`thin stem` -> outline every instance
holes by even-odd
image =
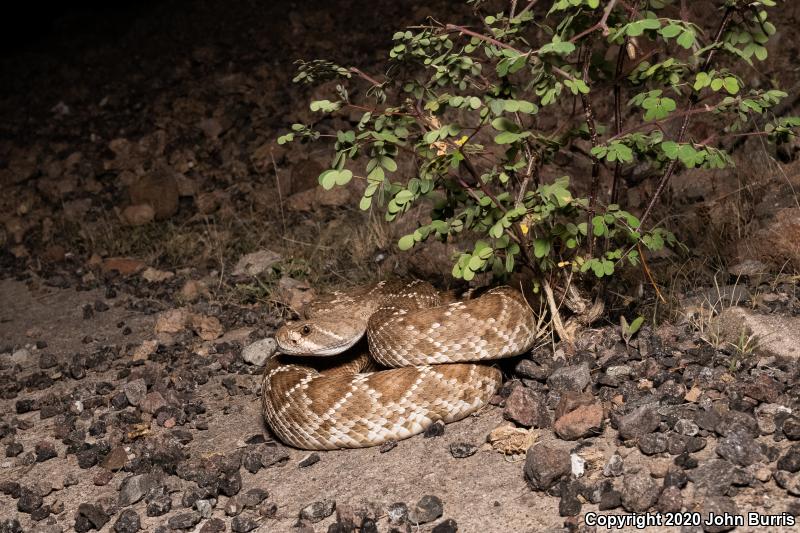
[[[374,86],[378,86],[382,85],[382,84],[356,67],[350,67],[348,70],[369,82]]]
[[[658,184],[648,205],[640,219],[640,226],[643,227],[644,222],[650,215],[659,198],[670,179],[677,165],[678,159],[676,158],[669,162]],[[683,140],[689,125],[692,109],[698,100],[696,94],[692,94],[689,100],[686,113],[677,137],[675,142],[679,143]],[[718,44],[735,10],[735,6],[729,6],[725,12],[712,42],[713,45]],[[700,71],[704,72],[708,70],[716,50],[716,46],[709,49]]]
[[[611,0],[606,7],[600,20],[600,21],[591,27],[581,32],[570,39],[570,42],[574,43],[591,33],[598,30],[602,30],[603,36],[608,36],[610,32],[607,22],[611,12],[617,3],[617,0]]]
[[[614,109],[615,133],[618,137],[622,131],[621,100],[621,83],[620,76],[624,65],[624,61],[628,40],[627,35],[619,47],[615,73],[614,92]],[[614,169],[614,173],[611,192],[611,204],[618,204],[619,188],[619,184],[621,176],[621,162],[617,159]]]
[[[592,228],[592,220],[595,215],[596,200],[598,195],[600,170],[600,161],[595,155],[591,153],[592,166],[591,183],[589,193],[589,206],[587,216],[587,228]],[[592,149],[598,145],[598,139],[593,108],[589,99],[588,94],[581,92],[580,96],[584,110],[586,123],[589,131]],[[584,56],[582,75],[584,83],[589,84],[589,71],[592,49],[588,45],[584,51],[585,57]],[[588,255],[592,256],[593,252],[594,242],[593,236],[589,236],[587,240],[588,250]]]

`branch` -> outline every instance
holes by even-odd
[[[359,69],[355,67],[351,67],[347,70],[357,75],[363,79],[369,82],[374,86],[379,86],[383,84],[379,82]]]
[[[669,162],[660,180],[646,209],[640,218],[640,227],[642,227],[645,221],[651,213],[655,205],[671,177],[677,165],[678,159],[676,158]],[[718,44],[735,10],[735,6],[729,6],[726,10],[721,21],[712,43],[712,48],[710,48],[700,71],[705,72],[709,68]],[[690,97],[686,114],[675,142],[679,143],[683,140],[689,125],[692,109],[698,100],[697,95],[693,93]]]
[[[611,12],[617,3],[617,0],[611,0],[606,7],[602,16],[599,22],[570,39],[570,42],[574,43],[591,33],[598,30],[602,30],[603,36],[608,36],[610,32],[607,22]]]
[[[589,204],[587,216],[587,228],[592,228],[592,220],[595,215],[595,209],[599,186],[600,166],[600,162],[594,154],[591,154],[592,166],[592,176],[589,194]],[[590,136],[590,140],[592,148],[596,147],[598,143],[597,130],[596,131],[594,112],[588,94],[581,92],[580,96],[584,110],[585,118]],[[589,84],[589,71],[591,56],[591,46],[585,49],[585,57],[583,63],[582,75],[584,83]],[[594,242],[594,238],[591,234],[587,240],[588,248],[588,255],[592,257]]]

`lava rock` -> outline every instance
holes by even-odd
[[[458,529],[456,521],[452,519],[447,519],[434,526],[430,533],[456,533]],[[361,533],[365,533],[364,527],[362,523]],[[377,529],[374,530],[377,531]]]
[[[659,499],[656,507],[659,512],[664,513],[675,513],[680,512],[683,502],[681,491],[677,486],[669,486],[664,488]]]
[[[563,478],[560,484],[560,490],[559,513],[561,517],[572,516],[576,516],[580,513],[582,505],[578,497],[578,483],[572,480],[565,478]]]
[[[99,530],[109,521],[110,517],[106,512],[99,504],[81,503],[78,507],[79,516],[85,517],[94,528]]]
[[[249,364],[260,367],[264,366],[267,362],[277,350],[277,344],[274,338],[266,338],[257,341],[245,347],[242,352],[242,359]]]
[[[265,490],[260,488],[254,488],[249,490],[244,494],[239,496],[239,500],[246,509],[255,509],[258,505],[269,497],[269,493]]]
[[[57,453],[55,447],[52,442],[46,441],[40,441],[35,447],[36,462],[43,462],[50,459],[57,457]]]
[[[458,443],[451,443],[449,449],[451,455],[455,458],[464,458],[469,457],[475,454],[478,450],[477,446],[467,443],[460,442]]]
[[[302,459],[298,464],[299,467],[302,468],[308,467],[315,464],[320,461],[320,456],[316,453],[311,453]]]
[[[167,524],[169,528],[175,530],[184,529],[188,529],[193,527],[200,522],[201,518],[200,514],[194,511],[177,514],[169,518]]]
[[[379,452],[383,454],[388,452],[394,449],[397,445],[398,444],[396,440],[390,440],[386,442],[385,442],[379,446]]]
[[[623,506],[628,512],[635,512],[640,513],[646,511],[657,502],[661,492],[661,487],[648,473],[640,472],[641,473],[625,475],[621,493],[621,498]]]
[[[614,453],[609,459],[603,469],[603,475],[607,477],[617,477],[622,475],[624,467],[624,462],[622,458],[618,453]]]
[[[524,475],[532,490],[547,490],[552,486],[563,476],[569,475],[571,471],[571,459],[568,449],[549,443],[538,443],[527,450],[524,468]]]
[[[172,504],[170,496],[167,494],[161,494],[154,497],[147,502],[146,513],[149,517],[161,516],[170,511]]]
[[[300,514],[301,519],[309,520],[310,522],[315,523],[320,521],[329,516],[334,512],[336,505],[335,501],[331,500],[322,500],[310,504],[301,509]]]
[[[408,519],[411,524],[421,524],[430,522],[437,519],[443,515],[443,503],[437,496],[431,495],[425,495],[409,510]]]
[[[793,473],[800,471],[800,444],[796,444],[789,448],[784,455],[779,458],[777,462],[777,469],[787,471]]]
[[[158,477],[152,474],[140,474],[126,478],[122,483],[120,488],[119,505],[123,507],[131,505],[139,501],[151,490],[158,486],[160,482]]]
[[[514,387],[506,400],[503,412],[503,417],[520,425],[526,427],[549,427],[551,424],[550,416],[546,407],[546,400],[544,395],[520,384]]]
[[[658,433],[650,433],[642,436],[638,441],[639,450],[646,455],[652,455],[662,453],[667,450],[668,440],[664,434]]]
[[[408,508],[406,504],[401,502],[397,502],[389,505],[387,510],[387,514],[388,520],[390,525],[400,525],[406,522],[408,517]]]
[[[705,498],[703,502],[701,511],[702,515],[703,530],[709,533],[719,533],[732,530],[735,526],[731,524],[706,524],[711,513],[719,520],[725,521],[726,516],[733,516],[739,514],[738,508],[734,500],[728,497],[716,495],[712,495]]]
[[[440,420],[436,420],[425,429],[423,433],[423,438],[429,438],[438,437],[444,435],[445,431],[445,424]]]
[[[136,511],[132,509],[124,509],[119,515],[114,524],[113,528],[116,533],[135,533],[141,529],[140,517]]]
[[[259,524],[255,519],[246,515],[240,515],[233,518],[231,522],[231,530],[235,533],[246,533],[251,531],[257,528]]]
[[[129,404],[137,407],[144,399],[147,393],[147,386],[145,380],[141,378],[127,382],[123,387],[123,391]]]
[[[20,487],[19,496],[17,503],[17,507],[18,511],[29,514],[39,508],[43,505],[43,498],[38,492],[26,487]]]
[[[591,376],[589,366],[586,362],[579,365],[570,365],[559,368],[552,372],[547,379],[547,384],[551,391],[569,391],[582,392],[591,382]]]
[[[624,415],[612,416],[612,423],[616,428],[620,438],[624,440],[637,439],[643,436],[654,432],[660,426],[660,416],[651,405],[643,405]]]
[[[598,509],[601,511],[615,509],[622,505],[621,498],[621,494],[616,490],[610,488],[601,493],[600,501],[598,504]]]
[[[749,433],[743,432],[732,432],[723,438],[717,443],[716,452],[719,456],[735,464],[742,466],[748,466],[762,459],[763,457],[760,446]]]
[[[790,440],[800,440],[800,418],[793,415],[789,417],[784,421],[782,426],[782,430],[785,436]]]

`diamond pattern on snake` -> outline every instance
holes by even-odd
[[[442,294],[425,281],[386,281],[331,293],[312,302],[304,320],[286,323],[274,334],[281,355],[271,358],[264,373],[262,403],[264,417],[275,434],[286,444],[303,449],[324,450],[373,446],[419,434],[438,419],[446,423],[460,420],[484,406],[501,385],[501,372],[485,362],[526,353],[537,340],[538,321],[520,292],[507,286],[493,289],[474,299],[445,303]],[[358,350],[359,340],[366,336],[368,350]]]

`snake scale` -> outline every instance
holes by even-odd
[[[366,447],[419,434],[438,419],[446,423],[461,419],[485,405],[501,384],[500,370],[479,362],[518,355],[530,349],[537,339],[537,323],[533,312],[519,291],[506,286],[493,289],[474,299],[446,303],[441,294],[425,281],[385,281],[329,294],[312,303],[304,320],[286,323],[274,334],[281,355],[271,358],[264,375],[262,401],[264,417],[275,434],[285,443],[302,449],[330,449]],[[366,334],[369,350],[358,350],[357,344]]]

